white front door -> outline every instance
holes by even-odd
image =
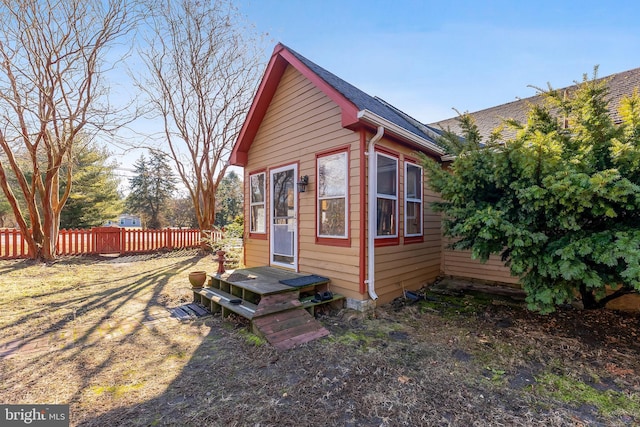
[[[297,174],[297,165],[291,165],[275,169],[270,172],[271,192],[270,202],[271,206],[270,241],[270,258],[271,264],[297,270]]]

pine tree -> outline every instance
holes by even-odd
[[[221,181],[216,192],[216,218],[215,225],[219,227],[224,227],[233,223],[238,216],[242,214],[243,210],[243,186],[239,176],[234,171],[230,171]]]
[[[135,176],[130,179],[130,192],[126,201],[126,207],[129,212],[140,215],[146,228],[159,229],[166,225],[165,215],[169,209],[168,204],[176,188],[175,183],[175,178],[167,160],[161,152],[151,150],[149,161],[142,155],[134,165]]]
[[[109,155],[107,151],[99,148],[93,144],[82,149],[75,157],[73,163],[74,170],[70,195],[61,213],[61,228],[71,229],[80,228],[88,228],[103,225],[107,220],[115,218],[122,212],[123,204],[118,189],[119,182],[114,172],[117,165],[109,162]]]

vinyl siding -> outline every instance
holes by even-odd
[[[323,275],[331,279],[331,289],[350,298],[361,300],[369,298],[368,293],[360,293],[360,230],[367,225],[359,223],[364,206],[360,206],[360,133],[342,128],[340,108],[292,67],[287,67],[248,153],[248,160],[245,170],[245,182],[248,182],[250,172],[267,170],[267,200],[269,200],[269,170],[280,166],[298,163],[299,175],[308,175],[310,182],[305,193],[298,194],[299,272]],[[404,244],[404,158],[415,159],[416,155],[413,149],[384,138],[376,145],[390,150],[398,156],[399,244],[376,248],[375,270],[376,274],[375,289],[379,297],[378,304],[384,304],[402,295],[403,289],[414,290],[434,281],[441,273],[442,245],[440,215],[431,210],[429,203],[439,198],[423,182],[423,242]],[[347,146],[349,159],[350,247],[321,245],[316,242],[316,187],[317,181],[316,154]],[[264,240],[245,236],[245,262],[247,266],[269,265],[269,239]],[[267,208],[267,229],[271,217]],[[247,205],[244,212],[248,219],[249,209]],[[368,132],[367,140],[374,135]]]
[[[437,194],[430,190],[426,184],[426,179],[423,179],[423,242],[404,244],[404,161],[417,158],[414,150],[384,138],[376,146],[390,150],[398,155],[398,200],[399,214],[398,219],[399,245],[383,246],[375,248],[376,259],[375,264],[375,289],[379,299],[377,304],[385,304],[402,295],[403,290],[416,290],[429,283],[433,282],[440,275],[441,253],[442,248],[440,215],[432,211],[429,203],[438,199]]]
[[[245,182],[248,182],[249,173],[261,169],[267,169],[267,201],[270,191],[269,170],[280,166],[298,163],[298,175],[308,175],[310,182],[305,193],[298,193],[298,213],[299,271],[303,273],[313,273],[331,278],[331,290],[359,300],[363,298],[359,291],[359,236],[360,224],[358,167],[360,160],[360,141],[358,133],[343,128],[341,124],[341,112],[338,106],[290,65],[284,74],[248,153],[248,162],[245,168]],[[351,234],[350,247],[327,246],[316,243],[316,187],[317,182],[316,153],[331,150],[339,147],[348,147],[349,169],[350,230]],[[268,233],[266,241],[245,236],[245,265],[250,266],[269,265],[269,238]],[[267,205],[267,231],[269,232],[270,211]],[[246,207],[245,215],[248,219],[249,211]]]
[[[443,250],[443,274],[458,277],[513,285],[517,285],[519,278],[511,275],[508,267],[503,264],[498,255],[491,256],[487,262],[483,263],[478,260],[473,259],[470,251],[456,251],[445,248]]]

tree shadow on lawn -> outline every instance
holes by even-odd
[[[533,392],[535,375],[525,370],[528,365],[513,372],[497,372],[503,362],[479,360],[478,349],[487,347],[472,330],[463,332],[449,320],[427,314],[416,315],[417,323],[410,313],[386,314],[379,310],[377,319],[369,320],[344,321],[344,317],[327,317],[322,320],[332,330],[332,336],[305,344],[284,352],[279,352],[245,332],[242,322],[211,317],[204,321],[206,336],[202,337],[184,362],[176,367],[173,379],[161,385],[146,399],[134,398],[135,404],[122,400],[100,415],[83,414],[79,426],[123,425],[172,425],[179,426],[216,425],[276,425],[280,426],[323,425],[371,426],[390,425],[500,425],[561,426],[570,424],[601,425],[616,418],[602,419],[594,409],[566,405]],[[202,324],[183,323],[174,333],[190,334]],[[510,384],[511,374],[523,380],[523,384]],[[486,376],[488,362],[494,369],[491,379]],[[527,362],[516,359],[517,367]]]
[[[505,357],[521,363],[517,335],[533,337],[531,349],[544,348],[551,342],[535,318],[521,317],[501,306],[492,306],[482,315],[470,314],[466,317],[473,326],[467,330],[467,322],[417,311],[417,306],[397,313],[378,311],[375,319],[355,320],[333,315],[322,320],[334,335],[280,353],[247,333],[243,321],[214,317],[183,323],[173,321],[150,323],[137,321],[126,325],[104,326],[111,321],[118,321],[113,312],[126,303],[135,304],[138,297],[151,294],[136,318],[143,319],[155,316],[154,307],[165,308],[160,302],[171,278],[193,267],[197,258],[160,266],[139,276],[126,276],[131,283],[115,287],[112,297],[100,292],[82,303],[90,310],[99,307],[96,299],[101,295],[112,303],[102,320],[83,331],[71,345],[29,361],[0,367],[0,399],[10,403],[71,403],[72,424],[85,426],[148,425],[349,425],[368,426],[391,425],[470,425],[474,423],[513,425],[566,425],[580,419],[597,425],[599,419],[571,408],[559,408],[555,402],[525,393],[526,387],[503,387],[493,383],[509,380],[508,367],[494,359],[480,360],[478,350],[492,356],[487,342],[500,344],[502,339],[513,339],[513,345],[503,349],[514,353]],[[495,323],[507,315],[514,320],[508,327],[495,329]],[[103,329],[120,331],[107,340]],[[490,330],[481,333],[473,328],[490,325]],[[492,378],[486,378],[487,365],[494,369]]]
[[[111,319],[115,312],[132,301],[149,294],[148,302],[140,312],[128,319],[123,319],[129,329],[128,334],[132,334],[142,326],[141,319],[152,317],[151,312],[152,307],[163,307],[160,303],[160,296],[167,285],[171,277],[185,272],[197,263],[200,257],[194,257],[180,261],[166,264],[162,267],[142,275],[138,273],[117,278],[119,282],[125,282],[120,286],[106,288],[98,292],[67,298],[63,303],[53,302],[42,305],[38,305],[25,312],[10,325],[0,328],[0,332],[16,324],[27,324],[34,314],[58,308],[62,305],[75,307],[73,316],[67,316],[51,324],[44,330],[33,335],[27,326],[24,336],[16,337],[17,345],[12,346],[12,352],[17,352],[35,342],[46,339],[55,346],[57,341],[62,342],[57,350],[64,351],[71,350],[70,360],[98,340],[105,330],[115,329],[105,323],[118,320]],[[86,328],[82,326],[86,315],[97,309],[105,309],[99,321],[88,320]],[[59,288],[55,291],[35,295],[34,298],[43,298],[52,294],[73,291],[75,284],[65,288]],[[111,283],[108,276],[86,285],[91,286]],[[65,337],[64,332],[72,331],[71,337]],[[54,336],[59,332],[59,337]]]

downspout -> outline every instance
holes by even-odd
[[[385,130],[383,126],[378,126],[377,132],[368,143],[366,155],[368,156],[368,204],[367,208],[368,214],[368,234],[367,238],[368,248],[368,271],[366,283],[369,295],[372,300],[377,300],[378,296],[375,291],[375,246],[376,226],[377,222],[376,217],[376,182],[375,167],[376,163],[375,154],[375,145],[382,137]]]

